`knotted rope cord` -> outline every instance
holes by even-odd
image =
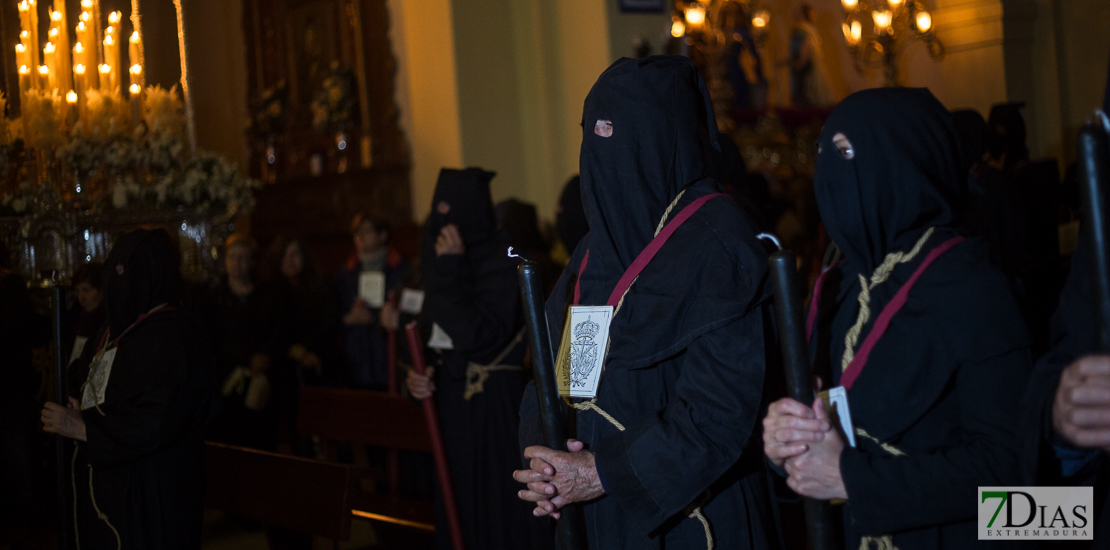
[[[575,409],[584,411],[593,410],[614,426],[620,431],[625,431],[625,426],[618,421],[611,415],[603,410],[596,404],[597,398],[595,397],[587,401],[571,404]],[[714,550],[715,544],[710,525],[700,506],[694,508],[686,517],[695,518],[701,522],[706,536],[708,550]],[[684,188],[667,207],[657,225],[653,238],[663,230],[672,211],[684,195],[686,188]],[[614,318],[619,311],[631,287],[638,279],[638,274],[624,291],[614,310]]]
[[[484,392],[484,383],[489,377],[491,372],[502,371],[522,371],[524,367],[500,364],[523,339],[525,334],[525,329],[521,329],[508,345],[493,361],[486,365],[469,362],[466,369],[466,386],[464,390],[464,400],[470,400],[474,395]]]
[[[860,308],[856,322],[849,330],[845,337],[845,350],[842,359],[842,370],[847,370],[855,354],[855,347],[857,343],[863,326],[870,319],[870,290],[887,280],[897,265],[908,262],[918,255],[926,242],[931,236],[936,228],[930,227],[916,243],[914,247],[907,253],[899,251],[888,254],[881,265],[874,270],[869,284],[863,275],[859,274],[861,289],[858,299]]]
[[[911,250],[905,253],[900,251],[888,254],[881,265],[875,269],[869,281],[860,273],[859,278],[861,289],[858,299],[860,307],[856,322],[845,335],[845,349],[842,359],[842,371],[846,371],[854,358],[856,346],[863,326],[870,319],[870,290],[888,280],[895,267],[900,264],[909,262],[918,255],[935,230],[931,226],[919,239]],[[859,550],[871,550],[873,546],[877,550],[898,550],[889,534],[878,536],[862,536]],[[854,431],[857,435],[872,441],[893,456],[905,456],[906,453],[872,436],[857,426]]]

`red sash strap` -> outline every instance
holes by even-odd
[[[665,243],[681,225],[687,221],[694,213],[710,200],[718,197],[729,196],[725,193],[717,193],[699,197],[681,210],[678,215],[671,219],[662,230],[635,259],[622,276],[612,292],[606,305],[616,307],[626,291],[659,251]],[[574,304],[578,305],[580,296],[580,281],[588,260],[589,250],[587,250],[581,263],[574,293]]]
[[[822,291],[827,274],[843,263],[843,260],[830,266],[823,271],[815,281],[806,323],[806,334],[807,342],[811,341],[813,332],[816,324],[818,313],[818,308],[822,295]]]
[[[909,292],[926,269],[940,256],[956,245],[965,240],[964,236],[957,236],[946,241],[932,249],[910,278],[897,292],[894,297],[883,309],[866,338],[851,362],[840,378],[840,385],[847,389],[851,387],[862,371],[872,350],[887,330],[895,314],[899,312],[907,301]]]
[[[139,315],[135,321],[129,326],[117,337],[109,344],[113,347],[116,347],[121,339],[125,335],[136,326],[152,315],[159,312],[175,310],[177,308],[167,305],[163,305],[153,309],[150,311]],[[104,348],[109,332],[110,331],[106,329],[101,336],[96,351],[98,354]]]

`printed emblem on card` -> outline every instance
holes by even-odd
[[[556,363],[556,373],[561,395],[566,397],[585,398],[589,399],[595,397],[608,348],[610,322],[613,314],[613,306],[571,306],[568,316]]]

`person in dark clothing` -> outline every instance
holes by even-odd
[[[62,340],[67,344],[65,348],[70,350],[67,359],[67,386],[69,395],[79,397],[81,386],[87,377],[89,360],[91,359],[97,338],[106,327],[106,314],[103,302],[102,275],[103,265],[99,262],[89,262],[76,270],[72,281],[77,297],[76,308],[67,316],[71,321],[67,326]]]
[[[387,341],[382,322],[382,310],[389,298],[400,286],[408,268],[403,256],[389,245],[391,230],[388,224],[364,212],[354,216],[351,227],[355,250],[337,276],[340,312],[344,312],[342,318],[344,341],[349,383],[354,388],[382,391],[386,390],[388,375]]]
[[[987,122],[977,110],[971,109],[964,109],[952,111],[953,122],[957,136],[961,155],[961,173],[969,173],[980,161],[984,152],[987,126]]]
[[[567,255],[573,253],[581,239],[588,233],[589,229],[582,202],[581,183],[581,177],[575,174],[566,184],[560,197],[556,218],[556,231]]]
[[[279,312],[285,323],[279,330],[278,343],[282,352],[281,360],[295,366],[291,374],[298,380],[315,384],[338,380],[330,352],[337,327],[335,321],[338,317],[333,295],[321,278],[316,261],[301,238],[290,236],[278,236],[268,249],[265,273],[268,292],[267,299],[275,301],[270,307]]]
[[[274,310],[272,301],[266,299],[265,290],[255,282],[254,273],[258,246],[249,235],[237,233],[230,236],[224,243],[223,255],[225,275],[212,292],[206,317],[215,356],[218,380],[222,381],[220,414],[210,425],[209,436],[212,440],[264,450],[275,450],[277,436],[276,409],[271,400],[273,389],[272,378],[288,380],[292,377],[273,372],[282,365],[273,359],[284,351],[278,347],[277,336],[283,323],[282,312]]]
[[[423,229],[421,257],[425,298],[419,321],[423,334],[430,335],[429,369],[424,377],[410,371],[407,383],[413,398],[422,399],[435,396],[466,548],[512,549],[528,547],[527,507],[514,497],[516,488],[508,474],[519,464],[516,436],[518,425],[517,413],[526,381],[521,365],[525,349],[519,295],[516,289],[515,261],[506,256],[507,244],[498,239],[489,187],[493,174],[474,167],[463,170],[442,169],[433,198],[433,207]],[[437,499],[437,549],[451,548],[441,502]]]
[[[39,408],[34,396],[41,380],[33,365],[34,348],[47,344],[49,333],[49,323],[37,314],[23,277],[11,270],[10,258],[4,242],[0,240],[0,375],[3,380],[0,384],[0,525],[33,518],[40,509],[36,497],[42,494],[40,469],[42,462],[42,442],[37,431],[34,415]]]
[[[820,399],[811,404],[784,398],[772,404],[764,424],[764,448],[769,459],[789,475],[787,484],[801,495],[824,500],[841,499],[846,548],[946,549],[978,547],[976,487],[1017,485],[1017,404],[1031,365],[1027,334],[1003,274],[988,264],[985,242],[963,237],[954,205],[967,189],[950,113],[925,89],[875,89],[852,94],[833,111],[819,137],[815,189],[823,221],[847,260],[830,268],[816,283],[810,313],[810,346],[815,369],[824,376],[833,396],[846,391],[844,428],[833,427]]]
[[[1039,359],[1030,379],[1023,408],[1026,413],[1025,449],[1022,458],[1024,484],[1040,486],[1093,486],[1095,509],[1089,517],[1095,538],[1089,548],[1103,548],[1110,544],[1110,493],[1108,489],[1106,469],[1110,462],[1110,363],[1110,357],[1096,353],[1098,348],[1095,309],[1096,300],[1091,266],[1092,244],[1084,231],[1072,260],[1072,269],[1060,297],[1059,305],[1052,318],[1051,350]]]
[[[602,370],[595,399],[575,398],[577,437],[564,453],[543,447],[535,391],[527,388],[521,410],[521,441],[527,468],[514,473],[522,499],[535,503],[535,516],[557,515],[564,504],[581,502],[591,549],[699,549],[709,547],[736,549],[773,547],[775,540],[763,461],[755,439],[766,369],[763,317],[768,304],[767,255],[757,240],[754,224],[705,172],[703,145],[717,147],[717,129],[707,90],[689,58],[662,56],[614,62],[599,78],[585,100],[580,161],[583,201],[590,228],[545,306],[552,342],[562,341],[568,304],[613,306],[608,357],[594,367]],[[658,252],[636,278],[633,263],[648,250]]]
[[[49,402],[41,414],[45,430],[79,441],[72,462],[76,499],[74,505],[78,542],[81,548],[200,548],[205,477],[203,427],[210,416],[212,388],[207,379],[213,360],[202,328],[191,315],[176,308],[183,289],[174,250],[166,231],[138,229],[118,238],[104,264],[104,292],[109,330],[100,340],[80,402],[71,398],[68,407]]]
[[[989,243],[991,261],[1009,277],[1034,342],[1034,358],[1046,350],[1049,330],[1049,322],[1062,281],[1059,257],[1058,210],[1060,187],[1060,177],[1055,160],[1031,161],[1026,143],[1026,127],[1021,113],[1022,103],[1007,103],[993,106],[988,121],[982,161],[972,173],[972,209],[967,218],[974,235],[983,237]]]

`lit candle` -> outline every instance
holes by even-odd
[[[39,87],[50,91],[49,84],[50,72],[49,68],[45,65],[40,65],[38,69],[39,75],[39,80],[40,84]]]
[[[69,107],[68,112],[68,123],[71,125],[77,121],[78,117],[78,96],[76,92],[71,90],[66,93],[65,98]]]
[[[54,30],[59,32],[55,42],[57,49],[56,67],[58,83],[61,89],[70,90],[74,88],[72,77],[72,67],[73,61],[68,30],[68,24],[65,12],[65,0],[55,0],[54,10],[51,16],[55,26]]]
[[[112,68],[106,64],[102,64],[98,66],[100,89],[103,91],[111,91],[110,80],[110,75]]]
[[[47,91],[53,90],[57,87],[56,76],[56,47],[52,42],[48,42],[43,50],[44,67],[48,70],[44,73],[47,77]]]
[[[18,68],[19,82],[19,90],[20,88],[21,98],[31,86],[31,71],[28,65],[23,64]]]
[[[141,97],[142,87],[138,84],[132,83],[129,88],[130,96],[130,105],[132,124],[134,126],[138,126],[142,121],[142,112]]]
[[[28,4],[29,14],[29,24],[30,38],[28,46],[31,53],[32,66],[41,66],[41,55],[38,25],[39,26],[37,4],[37,0],[23,0]]]
[[[130,82],[139,84],[141,88],[145,83],[145,78],[143,74],[141,46],[141,40],[139,31],[134,31],[130,37],[129,42],[129,61],[131,64],[130,71]]]
[[[86,66],[80,62],[73,65],[73,76],[75,85],[75,89],[78,99],[78,120],[84,118],[86,110],[87,92],[87,87]]]
[[[109,91],[114,92],[120,87],[120,76],[119,72],[120,62],[120,51],[118,42],[111,31],[111,26],[106,31],[106,35],[103,42],[105,55],[105,65],[110,66],[109,79]]]

